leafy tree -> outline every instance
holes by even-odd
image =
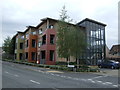
[[[60,18],[60,19],[58,23],[57,38],[58,53],[59,57],[62,57],[67,59],[71,56],[75,57],[76,59],[77,64],[79,64],[79,59],[81,55],[81,52],[83,52],[86,46],[85,39],[85,35],[83,31],[79,29],[81,28],[80,27],[76,25],[70,24],[69,22],[73,20],[70,20],[69,16],[67,14],[67,10],[66,12],[65,7],[64,5],[61,13]]]
[[[69,18],[68,14],[67,16],[67,10],[66,12],[65,7],[64,5],[62,9],[61,12],[62,10],[60,17],[60,19],[58,23],[57,39],[58,53],[59,57],[62,57],[67,59],[67,61],[70,56],[70,52],[69,41],[69,35],[68,37],[69,33],[68,35],[69,28],[67,23],[71,21]]]
[[[15,44],[15,39],[13,37],[12,39],[8,36],[4,41],[4,42],[2,46],[3,52],[4,50],[6,54],[14,54]]]
[[[80,63],[80,59],[79,59],[81,55],[81,53],[83,53],[86,48],[87,43],[86,45],[85,31],[84,33],[81,29],[80,31],[80,27],[76,25],[77,26],[71,27],[70,33],[69,31],[70,35],[70,41],[71,39],[70,43],[71,42],[70,46],[71,45],[70,51],[71,55],[72,56],[76,58],[77,65],[81,64]]]
[[[11,49],[10,54],[14,55],[15,48],[15,44],[16,38],[14,36],[11,40]]]

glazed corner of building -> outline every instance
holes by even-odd
[[[54,19],[50,18],[46,17],[48,18],[45,18],[41,19],[42,22],[38,24],[38,25],[34,27],[35,26],[27,26],[27,29],[23,32],[18,31],[16,35],[12,38],[15,38],[15,60],[20,60],[37,63],[43,64],[47,64],[52,65],[56,64],[56,61],[59,61],[66,62],[66,60],[62,58],[62,59],[58,57],[56,49],[56,34],[57,24],[59,20]],[[96,60],[99,59],[104,59],[105,57],[105,26],[107,25],[100,22],[87,18],[76,24],[67,23],[70,25],[74,25],[73,26],[79,25],[81,29],[86,30],[86,34],[88,34],[92,36],[90,37],[87,37],[87,42],[91,43],[90,44],[90,46],[87,46],[91,49],[86,51],[89,51],[83,54],[85,54],[85,55],[80,57],[80,59],[85,59],[93,61],[90,63],[92,64],[96,64],[97,61]],[[101,52],[97,52],[97,48],[96,51],[94,52],[91,50],[93,49],[92,47],[96,48],[96,47],[100,47]],[[92,33],[99,33],[93,38],[92,35]],[[97,38],[97,37],[102,40],[94,41],[94,39]],[[74,57],[71,61],[71,62],[75,62],[75,61]],[[93,39],[93,40],[96,44],[96,45],[91,41],[89,41]],[[88,53],[92,53],[90,54],[88,56]],[[92,56],[93,56],[95,57],[92,58]],[[100,42],[99,43],[99,44],[96,43]],[[96,32],[99,31],[101,32]],[[95,54],[96,53],[98,54]],[[88,58],[85,58],[86,57]]]

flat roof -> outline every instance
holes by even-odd
[[[84,22],[85,21],[89,21],[103,26],[108,26],[105,24],[94,20],[92,19],[86,18],[84,19],[78,23],[76,24],[80,24]]]

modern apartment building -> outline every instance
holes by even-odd
[[[107,25],[100,22],[90,19],[87,18],[81,21],[82,22],[76,23],[80,26],[82,26],[86,27],[86,34],[87,42],[88,44],[85,52],[82,52],[82,57],[81,55],[80,59],[83,59],[89,62],[89,64],[94,65],[98,64],[97,63],[97,60],[102,60],[106,58],[106,49],[105,34],[105,26]]]
[[[56,63],[56,61],[67,61],[63,58],[59,58],[57,52],[56,39],[57,41],[56,36],[57,35],[56,32],[57,32],[58,20],[50,18],[45,18],[40,20],[43,21],[35,27],[33,26],[28,26],[26,30],[23,32],[19,32],[15,35],[16,39],[15,59],[18,60],[25,60],[29,62],[33,62],[43,64],[48,64],[52,65]],[[106,25],[96,21],[90,19],[86,19],[78,23],[79,26],[81,31],[82,30],[85,31],[87,38],[87,43],[89,43],[89,44],[85,52],[82,52],[82,56],[79,58],[82,59],[88,60],[92,63],[90,64],[96,64],[98,58],[99,59],[104,59],[105,51],[105,27]],[[75,60],[75,58],[71,58],[72,62],[76,61]],[[70,25],[76,26],[75,24],[67,23]]]
[[[15,47],[15,59],[18,60],[24,60],[24,32],[17,32],[17,33],[14,37],[16,38]]]

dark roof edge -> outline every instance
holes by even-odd
[[[83,23],[81,22],[88,21],[93,22],[104,26],[108,26],[105,24],[92,19],[86,18],[81,21],[76,24],[78,24]]]
[[[61,21],[56,19],[55,19],[47,17],[40,20],[43,21],[35,27],[37,28],[43,24],[45,20],[46,22],[47,18],[48,20],[52,20],[56,22]],[[65,22],[70,25],[76,26],[78,24],[76,24]],[[80,26],[78,26],[84,28],[86,27]]]
[[[38,28],[34,26],[25,26],[28,28],[23,32],[25,33],[31,28]]]

